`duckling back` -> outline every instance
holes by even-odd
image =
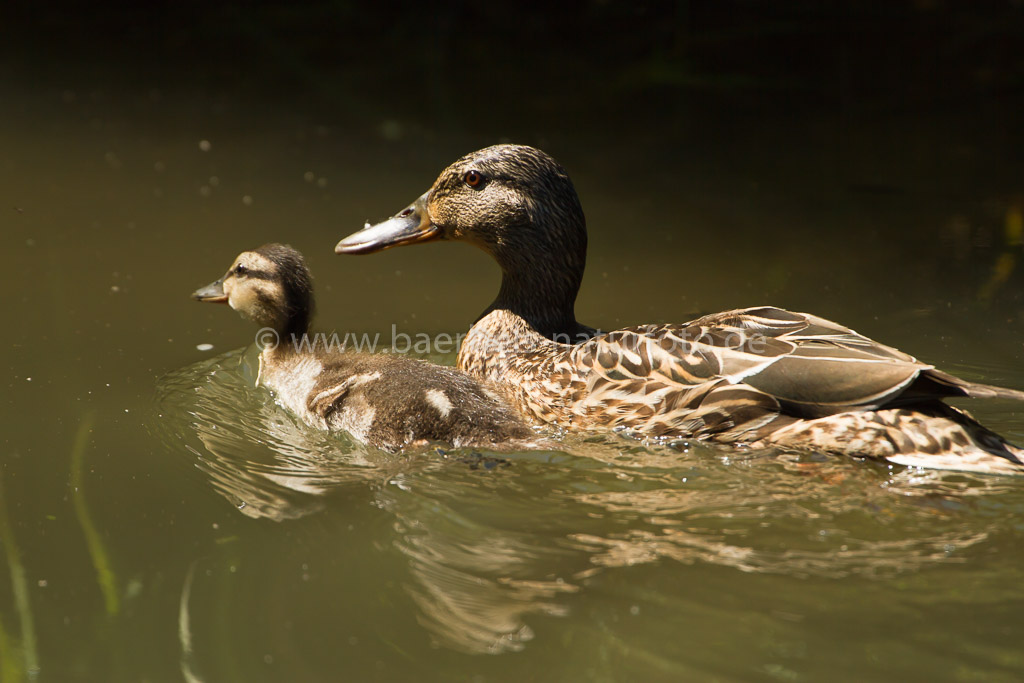
[[[497,446],[505,442],[531,438],[533,432],[518,412],[490,387],[458,370],[396,355],[349,353],[265,353],[261,358],[261,383],[273,391],[280,402],[307,423],[321,429],[346,431],[358,440],[385,450],[395,451],[407,446],[439,441],[458,447],[473,446]]]

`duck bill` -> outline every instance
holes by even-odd
[[[430,241],[441,237],[441,230],[431,221],[427,207],[427,196],[426,192],[411,205],[392,218],[374,225],[367,224],[362,230],[347,237],[336,245],[335,252],[339,254],[363,254],[372,253],[393,247]]]
[[[192,298],[198,301],[214,303],[228,303],[228,298],[223,289],[223,278],[212,283],[193,292]]]

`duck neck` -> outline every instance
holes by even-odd
[[[267,357],[282,356],[311,350],[315,340],[308,337],[312,321],[313,303],[311,294],[301,293],[292,293],[287,297],[286,305],[279,310],[273,323],[267,325],[257,333],[257,342]]]
[[[531,259],[529,263],[503,264],[503,276],[498,296],[481,317],[497,310],[503,310],[521,318],[541,335],[551,340],[569,343],[580,341],[580,334],[589,337],[593,332],[575,319],[574,305],[581,282],[586,254],[581,254],[577,259],[561,260],[551,258],[551,252],[544,252]]]
[[[289,346],[301,347],[302,341],[308,334],[310,329],[309,319],[298,321],[292,320],[279,331],[280,339],[288,341]]]
[[[495,238],[482,247],[492,255],[501,267],[503,275],[499,295],[483,315],[496,310],[505,310],[521,318],[540,334],[554,341],[574,343],[594,334],[594,330],[581,325],[575,318],[574,307],[585,269],[587,245],[586,220],[575,190],[567,175],[561,172],[541,183],[541,198],[519,203],[498,229],[491,230]]]

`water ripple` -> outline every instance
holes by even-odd
[[[347,487],[361,489],[391,522],[373,542],[383,557],[400,558],[404,590],[416,607],[416,619],[438,645],[463,652],[496,653],[523,649],[535,636],[535,619],[568,616],[600,576],[642,565],[661,565],[671,572],[701,566],[799,578],[884,580],[940,565],[966,563],[987,552],[994,539],[1023,536],[1024,498],[1015,479],[944,472],[929,472],[859,461],[767,451],[713,449],[698,443],[644,443],[611,434],[561,436],[561,450],[502,453],[427,450],[395,456],[364,447],[341,435],[328,435],[299,424],[264,391],[253,387],[255,354],[232,352],[167,375],[158,385],[159,432],[174,454],[201,473],[213,489],[250,517],[285,522],[317,513],[344,514],[330,506],[331,494]]]

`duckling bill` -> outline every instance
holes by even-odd
[[[274,331],[276,343],[262,345],[258,383],[270,388],[279,402],[313,428],[346,431],[359,441],[390,451],[439,440],[457,447],[472,446],[499,447],[508,441],[529,439],[533,434],[516,409],[507,403],[494,389],[460,371],[396,355],[358,353],[325,348],[308,337],[314,310],[312,278],[301,254],[291,247],[272,243],[239,255],[223,277],[191,294],[196,301],[227,304],[245,318]]]
[[[497,145],[468,154],[444,169],[426,193],[391,219],[356,232],[337,244],[335,252],[362,254],[433,240],[457,240],[473,244],[489,254],[503,270],[498,296],[472,326],[459,351],[457,368],[504,387],[523,412],[538,420],[576,429],[621,429],[656,437],[685,437],[730,444],[817,451],[934,468],[985,472],[1024,473],[1024,452],[942,400],[951,397],[1024,399],[1024,392],[965,381],[822,317],[765,306],[726,311],[679,324],[643,325],[602,333],[575,320],[574,306],[586,263],[586,222],[578,196],[566,171],[544,151],[521,145]]]

